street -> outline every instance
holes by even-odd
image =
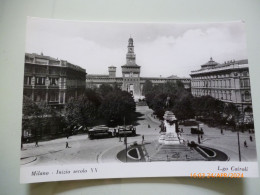
[[[35,147],[35,143],[24,144],[23,150],[21,152],[21,165],[28,166],[34,166],[75,164],[95,163],[118,162],[122,162],[117,159],[117,153],[126,148],[125,147],[124,142],[120,142],[118,137],[98,139],[89,140],[87,134],[81,135],[74,135],[68,138],[63,138],[47,141],[39,142],[39,147]],[[145,106],[137,106],[136,111],[141,113],[143,116],[138,119],[136,129],[137,136],[133,137],[128,137],[128,144],[130,145],[136,142],[141,145],[142,141],[142,134],[144,137],[144,146],[149,155],[156,150],[159,144],[157,142],[159,135],[160,128],[159,127],[160,123],[158,119],[151,118],[152,110]],[[223,136],[220,132],[221,129],[210,127],[204,124],[203,129],[205,134],[203,136],[201,145],[206,146],[220,150],[228,155],[230,161],[238,161],[238,155],[237,132],[225,131]],[[255,161],[257,160],[254,134],[252,143],[249,139],[250,133],[246,132],[244,133],[240,133],[240,140],[242,161]],[[190,127],[179,126],[185,131],[182,135],[183,139],[197,142],[199,136],[190,134]],[[244,147],[244,141],[246,140],[248,147]],[[69,148],[66,148],[66,141],[68,144]]]

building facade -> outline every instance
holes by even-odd
[[[186,89],[190,89],[190,78],[181,78],[174,75],[167,77],[142,77],[140,76],[141,70],[141,66],[137,65],[136,62],[136,56],[134,52],[134,43],[133,38],[130,37],[128,41],[127,51],[126,58],[126,62],[127,63],[122,66],[121,65],[122,73],[122,77],[116,77],[116,67],[112,66],[108,67],[109,74],[107,75],[98,75],[88,74],[86,80],[86,87],[91,88],[98,87],[102,84],[107,84],[112,85],[117,84],[121,89],[133,94],[134,98],[138,99],[143,96],[143,86],[146,80],[150,80],[154,85],[158,84],[162,84],[168,82],[174,82],[181,81]]]
[[[136,57],[134,51],[133,39],[131,38],[129,38],[128,45],[128,51],[126,55],[126,64],[122,66],[121,65],[122,70],[123,82],[122,86],[122,90],[130,92],[135,97],[140,97],[141,95],[140,73],[140,66],[136,64]]]
[[[63,60],[59,60],[48,56],[33,54],[26,53],[25,56],[24,79],[24,95],[30,98],[35,102],[46,102],[50,105],[55,106],[62,106],[72,97],[76,97],[80,95],[84,92],[86,85],[85,81],[86,77],[86,70],[80,67]]]
[[[205,64],[201,65],[201,69],[195,71],[191,71],[191,92],[193,96],[197,97],[204,96],[208,95],[227,103],[233,103],[243,113],[247,113],[247,115],[252,115],[252,104],[250,82],[248,60],[240,60],[236,61],[234,60],[226,62],[222,64],[215,62],[212,58]],[[251,117],[248,121],[254,119]]]

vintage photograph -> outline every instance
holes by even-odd
[[[190,161],[257,162],[257,156],[249,71],[249,62],[247,56],[245,23],[241,21],[216,23],[181,24],[167,23],[125,23],[69,21],[34,18],[28,18],[24,67],[23,110],[21,136],[21,152],[20,167],[27,167],[77,165],[77,164],[142,163],[150,164],[160,162],[174,163],[178,161]]]

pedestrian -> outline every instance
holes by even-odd
[[[66,148],[70,148],[68,142],[66,142]]]
[[[200,144],[201,143],[199,133],[198,136],[198,144]]]
[[[248,147],[246,140],[244,142],[244,147]]]
[[[221,127],[221,133],[223,136],[223,129]]]
[[[253,139],[253,138],[250,134],[250,140],[252,143]]]
[[[150,124],[148,124],[148,128],[150,128]]]
[[[36,139],[35,146],[36,147],[38,147],[38,139]]]
[[[144,142],[144,135],[142,135],[142,142]]]
[[[185,132],[184,131],[182,127],[181,129],[181,133]]]

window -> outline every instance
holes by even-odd
[[[251,100],[251,95],[247,90],[244,94],[244,100],[247,101]]]
[[[31,81],[32,77],[28,76],[25,76],[24,79],[24,85],[31,85]]]
[[[50,97],[49,101],[52,102],[57,102],[59,97],[58,92],[52,92],[51,94],[50,92],[50,96],[49,99]]]
[[[45,77],[36,77],[36,85],[45,85]]]
[[[250,87],[250,83],[249,79],[243,79],[240,81],[241,87]]]
[[[244,76],[248,76],[248,73],[249,72],[245,71],[241,74]]]
[[[50,78],[50,85],[54,86],[58,85],[58,78]]]

